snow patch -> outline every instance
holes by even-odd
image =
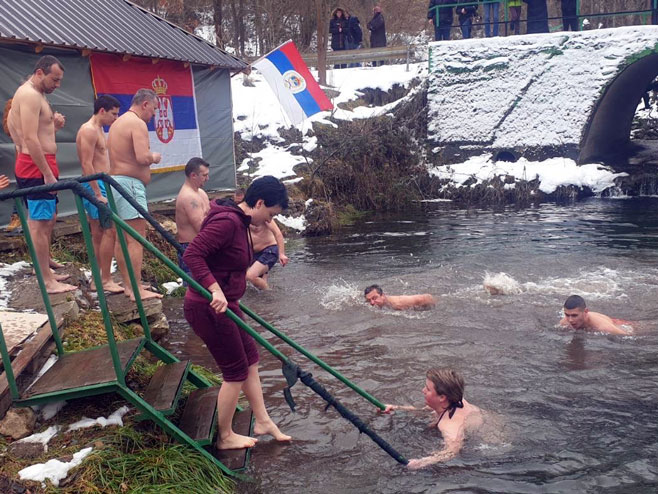
[[[24,261],[19,261],[12,264],[0,263],[0,308],[4,308],[8,307],[9,300],[11,296],[12,292],[8,290],[9,278],[14,276],[21,271],[31,267],[31,265]]]
[[[73,455],[73,459],[69,462],[64,462],[54,459],[47,462],[30,466],[23,469],[18,472],[20,479],[25,480],[29,480],[41,482],[45,486],[45,479],[50,480],[54,486],[59,486],[59,482],[67,476],[69,470],[81,464],[84,458],[91,453],[93,448],[89,447],[81,450]]]
[[[289,228],[292,228],[301,232],[306,229],[306,219],[304,215],[297,217],[278,215],[274,217],[280,223]]]
[[[128,406],[123,406],[106,418],[102,417],[95,419],[84,418],[79,421],[72,424],[68,427],[67,432],[73,431],[84,428],[92,427],[97,425],[103,428],[110,425],[114,425],[123,426],[122,418],[129,410]]]

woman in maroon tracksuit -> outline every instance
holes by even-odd
[[[268,415],[264,403],[258,369],[258,352],[253,338],[235,324],[224,312],[229,308],[243,319],[238,303],[246,288],[246,273],[252,258],[252,248],[249,238],[249,224],[260,225],[270,222],[274,216],[287,207],[288,199],[285,187],[275,177],[267,176],[255,180],[246,192],[244,201],[237,205],[231,200],[218,200],[211,203],[211,208],[203,222],[199,233],[186,249],[182,259],[188,265],[195,280],[212,293],[213,298],[210,302],[190,287],[187,291],[184,303],[184,316],[195,332],[204,342],[222,371],[223,381],[218,396],[218,426],[217,449],[236,449],[254,446],[258,439],[236,434],[231,425],[240,391],[244,392],[251,405],[255,417],[254,434],[270,434],[280,442],[292,439],[281,432]]]

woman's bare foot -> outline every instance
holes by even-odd
[[[254,425],[254,435],[261,435],[268,434],[274,437],[278,441],[291,441],[292,437],[288,435],[282,433],[274,422],[271,419],[261,424],[258,420]]]
[[[217,450],[237,449],[241,449],[254,447],[258,441],[258,439],[252,437],[240,435],[233,432],[228,436],[224,438],[218,437],[215,445]]]
[[[51,269],[52,274],[54,279],[57,281],[62,281],[66,280],[70,278],[70,274],[62,273],[64,274],[57,274]]]
[[[140,288],[140,296],[142,300],[146,300],[155,298],[159,298],[159,299],[163,298],[163,295],[159,293],[148,290],[142,288],[141,290]],[[131,301],[135,301],[135,297],[133,292],[127,293],[124,291],[129,297]]]
[[[59,281],[54,281],[50,283],[46,283],[47,294],[54,294],[67,292],[76,290],[78,287],[73,285],[57,282]]]
[[[124,288],[119,285],[113,281],[103,282],[103,290],[111,294],[124,293]],[[96,286],[92,279],[90,286],[90,290],[96,291]]]

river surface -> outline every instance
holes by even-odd
[[[288,241],[289,266],[272,270],[270,292],[259,293],[249,288],[242,302],[383,402],[422,405],[425,370],[433,366],[452,366],[465,376],[467,400],[490,412],[483,430],[468,438],[460,456],[443,464],[412,473],[392,459],[300,382],[292,389],[298,411],[292,414],[283,398],[284,381],[278,361],[261,351],[263,389],[270,413],[281,429],[295,438],[291,445],[279,445],[263,438],[253,451],[248,472],[254,482],[239,485],[240,493],[571,493],[656,493],[658,483],[658,198],[638,199],[592,199],[568,205],[547,204],[523,210],[461,210],[446,203],[432,204],[407,215],[364,221],[330,237]],[[375,407],[300,355],[293,359],[407,458],[427,456],[443,445],[438,431],[428,429],[429,416],[422,413],[377,414]],[[634,322],[635,334],[626,338],[557,328],[562,303],[569,294],[582,294],[592,310]],[[434,293],[439,302],[434,310],[399,312],[365,306],[362,288],[377,282],[390,294]],[[178,301],[168,302],[172,329],[166,345],[180,356],[216,369],[205,349],[185,323]],[[491,296],[482,287],[486,274],[505,273],[504,295]]]

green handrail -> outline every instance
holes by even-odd
[[[4,369],[12,398],[14,401],[20,398],[16,383],[8,350],[1,325],[0,326],[0,356],[2,359]]]
[[[352,382],[323,361],[290,338],[282,333],[243,304],[241,302],[239,305],[242,311],[296,350],[301,353],[335,377],[383,411],[385,409],[385,405],[361,388]]]
[[[94,282],[97,289],[98,299],[107,336],[109,349],[117,379],[121,385],[125,385],[125,375],[121,363],[116,342],[115,337],[103,288],[101,275],[96,258],[90,230],[85,211],[80,196],[74,193],[75,200],[84,240],[86,245],[88,256]]]
[[[23,203],[18,197],[15,200],[16,209],[20,219],[29,253],[32,259],[35,273],[37,277],[38,283],[45,306],[54,340],[56,345],[58,356],[62,357],[65,353],[50,300],[45,284],[30,231],[24,208]],[[45,269],[50,269],[50,266],[46,266]]]

